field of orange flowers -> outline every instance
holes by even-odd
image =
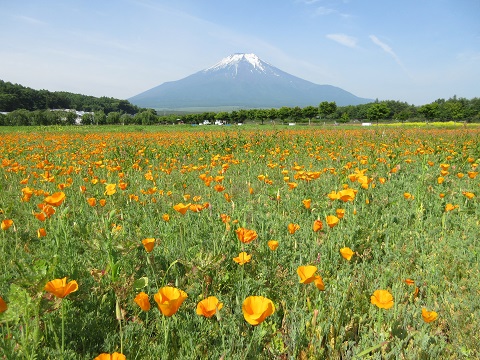
[[[46,131],[2,131],[0,147],[0,358],[77,359],[322,359],[379,358],[392,359],[442,359],[479,358],[480,308],[479,230],[480,226],[479,129],[426,129],[378,128],[360,129],[220,128],[213,130],[174,127],[147,131],[137,128],[108,131],[71,128]]]

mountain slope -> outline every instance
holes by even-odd
[[[360,98],[340,88],[329,85],[318,85],[289,74],[261,60],[255,54],[235,54],[221,60],[213,66],[177,81],[167,82],[135,96],[128,100],[138,106],[161,109],[165,108],[214,107],[227,106],[247,108],[267,108],[287,106],[298,106],[302,107],[310,105],[316,106],[323,101],[334,101],[340,106],[366,103],[373,100]]]

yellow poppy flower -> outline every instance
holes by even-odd
[[[315,220],[313,224],[313,231],[316,232],[323,229],[323,224],[321,220]]]
[[[339,222],[339,218],[335,216],[331,215],[330,215],[326,217],[326,219],[327,225],[331,228],[335,227]]]
[[[289,223],[288,226],[288,230],[290,234],[294,234],[296,231],[300,229],[300,226],[297,224]]]
[[[173,208],[178,212],[183,215],[188,211],[191,204],[190,203],[185,205],[183,203],[179,203],[173,206]]]

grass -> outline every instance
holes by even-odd
[[[83,127],[2,130],[0,142],[0,220],[13,219],[13,226],[0,232],[0,295],[9,307],[0,316],[0,355],[6,358],[45,359],[93,359],[101,353],[123,352],[128,359],[175,358],[283,359],[428,358],[451,359],[480,357],[476,339],[479,331],[479,272],[478,231],[479,225],[478,128],[435,129],[375,127],[368,128],[248,127],[138,127],[107,128]],[[242,301],[252,295],[265,297],[273,301],[276,311],[255,327],[244,321]],[[158,309],[153,297],[162,286],[174,286],[189,295],[173,316],[165,317]],[[47,281],[65,277],[78,282],[78,290],[59,300],[44,290]],[[62,191],[66,196],[51,217],[42,222],[33,215],[49,194]],[[296,269],[301,265],[315,265],[326,287],[322,292],[313,284],[300,284]],[[224,306],[213,318],[196,315],[198,301],[215,295]],[[370,303],[373,292],[387,289],[394,297],[394,306],[384,310]],[[240,243],[234,230],[240,227],[256,231],[258,238],[247,244]],[[357,191],[353,201],[331,200],[328,195],[348,187]],[[132,300],[141,290],[148,294],[152,308],[146,313]],[[201,211],[181,214],[172,208],[179,203],[201,205]],[[346,215],[331,229],[325,219],[343,208]],[[251,261],[241,266],[232,260],[242,251],[252,255]],[[422,308],[439,313],[436,320],[427,324],[422,318]],[[156,238],[154,250],[148,253],[141,243],[144,238]],[[355,253],[349,262],[338,251],[349,246]],[[273,238],[279,242],[278,250],[271,251],[266,243]],[[313,232],[313,221],[322,220],[323,230]],[[116,184],[115,193],[106,195],[106,184]],[[295,234],[288,231],[289,223],[300,225]],[[44,237],[36,236],[39,228],[47,230]],[[310,209],[303,206],[304,199],[311,199]],[[446,212],[446,204],[459,205]],[[27,186],[33,194],[24,198]],[[94,207],[86,201],[95,198]],[[230,220],[221,221],[224,213]]]

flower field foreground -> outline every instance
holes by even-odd
[[[75,129],[44,132],[3,132],[0,141],[0,358],[79,359],[110,358],[145,359],[252,359],[348,359],[366,356],[379,359],[420,358],[444,359],[479,358],[480,308],[479,234],[480,230],[479,129],[360,129],[356,130],[288,129],[231,129],[207,130],[98,132]]]

